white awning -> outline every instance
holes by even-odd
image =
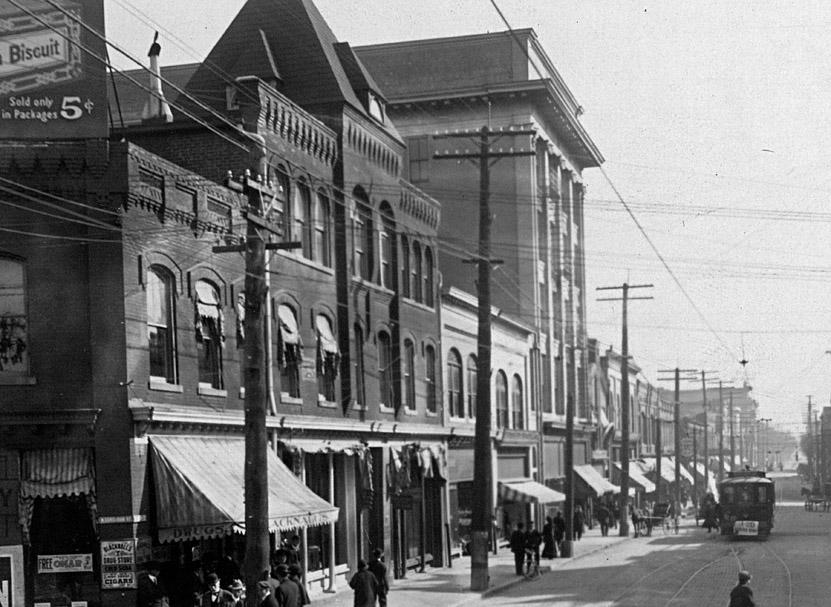
[[[675,482],[674,467],[671,471],[666,457],[662,457],[661,477],[666,483],[671,483]],[[645,473],[655,473],[657,464],[656,458],[642,458],[642,466]]]
[[[278,306],[278,315],[280,335],[285,344],[295,344],[299,342],[300,337],[299,330],[294,313],[290,307],[283,304]]]
[[[307,453],[343,453],[347,455],[354,455],[367,448],[364,445],[353,439],[322,439],[300,438],[290,438],[284,439],[282,438],[278,440],[286,447]]]
[[[574,471],[589,487],[598,497],[610,493],[615,493],[616,489],[619,492],[619,488],[614,485],[606,479],[591,465],[586,464],[574,466]]]
[[[628,474],[629,474],[629,480],[636,484],[646,493],[651,493],[655,491],[656,487],[654,483],[644,476],[640,468],[636,462],[630,462]],[[621,466],[620,462],[614,462],[615,467],[619,470],[621,470]]]
[[[686,480],[691,484],[694,484],[694,478],[684,465],[680,465],[680,473],[682,478]],[[674,475],[675,467],[675,458],[670,456],[666,458],[669,462],[671,467],[672,474]]]
[[[333,334],[331,323],[328,318],[322,315],[317,315],[316,320],[316,328],[321,348],[324,352],[332,354],[339,354],[339,350],[337,342]]]
[[[504,501],[545,504],[564,502],[566,497],[563,493],[552,489],[536,481],[529,479],[518,479],[507,481],[499,481],[498,485],[499,495]]]

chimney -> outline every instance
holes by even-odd
[[[171,123],[174,119],[169,105],[165,99],[162,89],[160,70],[158,59],[161,49],[158,41],[158,30],[155,34],[153,42],[148,53],[150,60],[150,66],[152,73],[150,87],[149,97],[143,108],[142,115],[142,124],[160,124]]]

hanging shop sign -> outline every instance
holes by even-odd
[[[101,584],[103,589],[136,588],[136,539],[130,538],[122,540],[101,542]]]
[[[72,554],[50,555],[38,555],[37,560],[37,567],[38,573],[93,572],[93,564],[92,553],[89,554]]]
[[[14,3],[0,3],[0,133],[0,137],[9,139],[98,138],[107,136],[106,46],[104,40],[103,0],[55,0],[47,3],[40,0],[19,0]]]

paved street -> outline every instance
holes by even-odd
[[[454,561],[455,569],[432,571],[426,574],[413,574],[406,580],[396,581],[389,603],[397,607],[432,604],[446,607],[476,603],[486,605],[543,605],[559,607],[694,607],[725,605],[738,571],[744,567],[753,573],[752,586],[758,605],[782,607],[823,607],[828,605],[830,584],[826,564],[831,556],[831,513],[805,512],[801,503],[793,502],[777,507],[775,531],[768,541],[730,541],[687,523],[678,535],[657,534],[648,538],[601,538],[595,529],[575,546],[576,559],[547,561],[550,570],[534,582],[515,578],[510,570],[510,554],[504,550],[492,563],[492,582],[498,587],[484,598],[465,589],[469,573],[465,562]],[[328,607],[351,604],[351,592],[341,592],[334,596],[313,602]]]

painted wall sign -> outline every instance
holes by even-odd
[[[37,565],[38,573],[92,572],[93,570],[93,563],[92,554],[63,554],[61,555],[38,555],[37,560]]]
[[[116,541],[101,541],[101,572],[103,589],[136,588],[136,540],[132,538]]]
[[[19,0],[20,8],[10,3],[0,3],[0,135],[9,139],[89,138],[106,137],[108,133],[105,43],[96,33],[104,34],[103,0],[56,0],[53,4],[38,0]]]

